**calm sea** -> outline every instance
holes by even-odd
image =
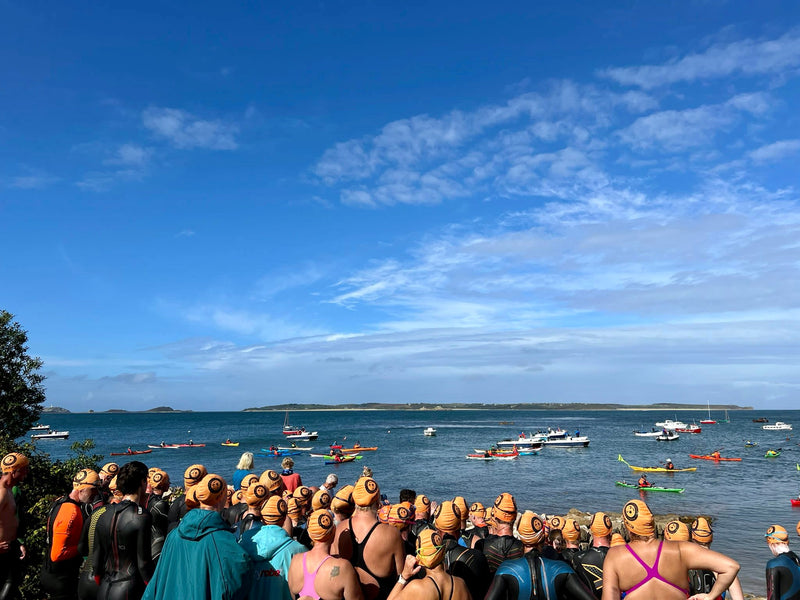
[[[331,470],[338,473],[341,484],[354,482],[364,465],[370,466],[382,489],[395,502],[400,488],[408,487],[441,501],[457,495],[489,505],[500,491],[513,492],[521,508],[561,515],[571,508],[619,512],[626,500],[639,495],[613,484],[618,479],[636,480],[632,470],[616,460],[619,453],[632,464],[654,466],[669,456],[678,467],[696,466],[696,473],[652,474],[649,479],[658,485],[686,488],[685,494],[649,493],[645,499],[656,513],[709,514],[716,518],[713,548],[733,557],[743,565],[740,575],[745,591],[764,595],[764,565],[771,556],[764,541],[764,532],[770,524],[779,523],[793,533],[800,514],[789,502],[800,490],[800,447],[795,432],[766,432],[751,419],[760,416],[792,423],[800,431],[800,411],[731,411],[730,423],[704,426],[701,435],[682,434],[676,442],[661,442],[633,436],[632,431],[670,417],[689,422],[703,418],[706,412],[610,411],[571,412],[560,411],[327,411],[291,413],[292,423],[320,433],[319,441],[301,444],[322,452],[335,441],[380,447],[349,464],[331,466],[307,455],[294,456],[297,470],[307,485],[320,485]],[[43,440],[38,445],[54,457],[64,457],[72,440],[95,439],[98,453],[123,452],[128,446],[144,450],[147,444],[199,442],[208,444],[205,448],[165,449],[138,457],[149,466],[162,467],[178,484],[187,465],[202,462],[212,471],[229,478],[242,451],[258,452],[271,444],[286,445],[281,435],[284,413],[217,412],[166,414],[91,414],[45,415],[41,420],[56,429],[70,430],[70,441]],[[592,439],[586,449],[545,448],[539,454],[512,461],[485,462],[465,460],[465,454],[499,440],[550,426],[579,431]],[[719,448],[724,456],[743,457],[742,463],[718,463],[689,459],[688,454],[705,454]],[[279,458],[256,458],[256,471],[279,467]],[[768,460],[763,455],[768,448],[783,448],[782,456]],[[431,425],[439,431],[436,437],[423,437],[423,429]],[[219,446],[228,437],[241,442],[238,448]],[[760,444],[755,448],[744,448],[747,438]],[[128,457],[115,457],[122,464]]]

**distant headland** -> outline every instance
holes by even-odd
[[[659,403],[639,405],[634,405],[607,403],[501,403],[497,404],[483,403],[448,403],[444,404],[424,403],[379,403],[372,402],[359,404],[352,403],[346,404],[285,404],[246,408],[243,412],[295,411],[354,410],[406,410],[410,411],[437,410],[561,410],[573,411],[594,410],[666,411],[707,410],[721,411],[726,410],[754,410],[749,406],[727,405],[704,405],[669,403]]]
[[[93,414],[119,414],[152,413],[189,413],[194,411],[188,410],[180,410],[167,406],[160,406],[153,408],[139,411],[120,409],[111,409],[100,411],[89,410],[88,413]],[[42,414],[71,414],[71,411],[61,407],[50,406],[42,409]]]

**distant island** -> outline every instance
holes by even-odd
[[[167,406],[161,406],[145,410],[137,411],[121,409],[109,409],[105,411],[101,411],[104,413],[121,414],[152,413],[181,413],[194,412],[190,410],[180,410]]]
[[[68,414],[72,412],[62,407],[53,406],[49,406],[42,409],[42,414]]]
[[[411,411],[434,410],[567,410],[571,411],[594,410],[704,410],[754,410],[750,406],[726,405],[704,405],[669,403],[659,403],[640,405],[635,405],[604,403],[505,403],[501,404],[479,403],[450,403],[444,404],[422,403],[379,403],[371,402],[359,404],[286,404],[258,407],[245,408],[242,412],[295,411],[342,410],[406,410]]]

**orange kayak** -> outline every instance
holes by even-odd
[[[694,455],[690,454],[689,456],[690,458],[699,459],[710,460],[718,462],[721,461],[742,461],[742,458],[734,458],[716,457],[708,455]]]
[[[344,454],[357,454],[361,452],[368,451],[376,451],[379,447],[355,447],[353,448],[343,448],[339,450]]]

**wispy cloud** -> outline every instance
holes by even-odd
[[[700,53],[695,53],[671,60],[665,64],[607,68],[599,71],[599,75],[613,80],[621,84],[649,89],[685,81],[686,82],[737,75],[749,76],[766,74],[771,75],[800,67],[800,32],[794,30],[774,39],[745,39],[723,44],[715,44]]]
[[[792,139],[788,140],[783,140],[771,143],[760,147],[750,152],[749,156],[754,162],[759,163],[777,162],[796,154],[800,151],[800,139]]]
[[[37,190],[46,188],[59,181],[58,177],[40,173],[32,174],[12,177],[8,185],[9,187],[24,190]]]
[[[152,155],[152,149],[135,144],[129,143],[120,145],[114,152],[113,155],[103,162],[108,165],[115,165],[133,168],[144,168],[150,160]]]
[[[176,148],[189,149],[234,150],[238,147],[236,136],[238,132],[238,126],[234,123],[229,123],[219,120],[209,120],[201,119],[184,110],[172,108],[158,107],[150,107],[142,112],[142,123],[155,137],[166,140]]]

